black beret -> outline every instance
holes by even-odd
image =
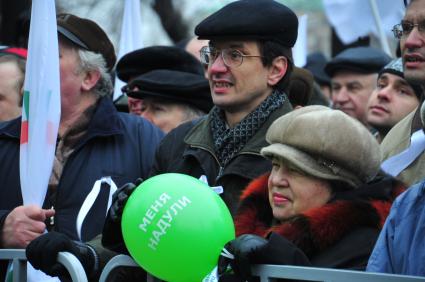
[[[331,77],[338,71],[343,70],[352,71],[358,73],[362,73],[366,74],[377,73],[387,64],[391,61],[391,57],[382,51],[378,49],[371,47],[353,47],[355,48],[350,48],[343,51],[336,56],[329,62],[325,65],[325,72]]]
[[[78,46],[89,51],[101,54],[104,58],[106,62],[108,70],[111,71],[115,64],[116,58],[114,47],[106,34],[99,25],[89,19],[81,18],[71,14],[59,14],[57,17],[57,28],[59,33]]]
[[[307,57],[307,62],[304,68],[308,70],[313,74],[314,78],[319,85],[329,85],[331,84],[331,80],[329,76],[325,73],[324,68],[327,63],[327,60],[325,56],[320,52],[314,52],[316,53],[309,54]]]
[[[127,95],[130,97],[141,99],[149,97],[152,98],[158,98],[174,102],[188,104],[205,112],[209,112],[213,105],[208,81],[203,75],[184,72],[179,71],[159,69],[148,72],[137,77],[130,82],[127,89],[133,89],[136,85],[140,90],[128,92]]]
[[[125,82],[129,81],[130,77],[135,77],[156,69],[162,69],[175,70],[197,74],[204,75],[204,71],[200,62],[191,54],[180,48],[172,46],[152,46],[133,51],[123,56],[118,62],[116,67],[116,71],[118,78]]]
[[[213,39],[217,38],[233,40],[238,39],[245,39],[268,40],[274,41],[286,47],[293,47],[296,41],[298,32],[298,19],[295,13],[287,7],[275,1],[267,0],[241,0],[230,3],[208,17],[196,26],[195,33],[200,39]]]

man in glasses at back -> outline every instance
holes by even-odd
[[[275,1],[241,0],[229,4],[204,20],[196,27],[195,32],[199,39],[209,39],[209,45],[201,49],[201,61],[207,65],[207,71],[214,107],[205,117],[181,125],[168,133],[156,152],[152,175],[170,172],[187,174],[197,178],[202,178],[221,195],[231,212],[235,214],[242,189],[253,179],[271,170],[271,163],[260,155],[260,149],[266,146],[265,136],[268,128],[275,119],[291,111],[292,107],[287,96],[283,90],[287,86],[293,67],[292,54],[291,50],[297,38],[298,20],[294,12],[285,6]],[[125,252],[120,226],[120,203],[135,189],[130,184],[122,187],[116,197],[119,201],[111,208],[103,231],[102,246],[99,238],[89,244],[99,256],[98,260],[101,266],[113,255],[102,247],[121,252]],[[90,261],[96,261],[93,254],[70,248],[55,248],[52,253],[45,245],[53,246],[51,233],[46,235],[27,249],[30,262],[39,265],[42,270],[47,271],[53,268],[51,259],[31,258],[32,250],[39,248],[45,250],[46,257],[54,257],[57,251],[70,251],[79,258],[86,270],[94,276],[101,269],[95,270]],[[65,244],[72,245],[68,239],[56,238],[55,245]]]
[[[209,39],[209,45],[201,48],[201,62],[206,65],[214,107],[206,117],[196,122],[184,124],[170,133],[157,152],[153,174],[172,172],[188,174],[198,178],[204,174],[210,186],[221,186],[224,190],[221,195],[232,213],[235,212],[241,191],[249,181],[271,169],[270,163],[259,155],[259,150],[267,144],[264,138],[267,129],[274,120],[292,110],[287,95],[283,92],[293,68],[292,49],[297,37],[298,19],[292,10],[275,1],[259,1],[243,0],[231,3],[202,21],[194,30],[199,39]]]
[[[425,146],[420,144],[425,144],[425,135],[423,131],[425,120],[421,120],[420,107],[413,111],[393,127],[388,133],[381,144],[382,158],[382,169],[389,174],[398,178],[409,186],[414,184],[421,180],[425,177]],[[405,80],[416,87],[421,90],[419,100],[423,107],[423,92],[425,81],[425,1],[409,1],[410,5],[406,8],[406,13],[401,23],[395,25],[393,29],[394,35],[400,42],[400,48],[402,57]]]

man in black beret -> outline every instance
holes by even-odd
[[[199,61],[192,55],[180,48],[169,46],[151,46],[149,47],[139,49],[126,54],[118,61],[116,68],[116,72],[119,79],[128,83],[138,76],[155,69],[161,69],[176,70],[196,74],[203,75],[203,68]],[[137,98],[128,96],[128,111],[133,114],[141,116],[142,100]],[[122,101],[117,101],[116,105],[120,103]]]
[[[325,67],[325,71],[331,78],[331,86],[333,107],[342,111],[363,123],[365,126],[369,127],[367,121],[367,105],[369,98],[376,86],[377,74],[386,64],[390,62],[391,58],[382,51],[371,47],[355,47],[344,50],[327,63]]]
[[[43,248],[29,254],[28,258],[39,258],[43,255],[49,256],[51,249],[58,243],[57,234],[76,240],[87,241],[102,232],[110,190],[114,185],[119,187],[140,177],[147,178],[154,156],[154,151],[163,136],[162,132],[146,120],[127,114],[117,112],[109,96],[113,91],[110,73],[116,61],[113,45],[106,34],[95,22],[69,14],[59,14],[57,19],[59,46],[59,54],[61,109],[61,114],[53,168],[49,181],[48,191],[42,208],[35,206],[23,206],[21,192],[19,172],[20,128],[22,119],[18,118],[4,123],[0,127],[0,172],[1,178],[0,203],[0,243],[2,248],[26,248],[29,243],[40,238],[46,229],[55,231],[49,241],[51,248]],[[77,230],[76,225],[77,216],[84,201],[98,180],[102,182],[102,188],[96,201]],[[43,263],[36,259],[32,264],[37,268],[41,268]],[[60,270],[56,273],[43,269],[51,274],[60,274]]]
[[[176,172],[188,174],[198,178],[205,175],[210,186],[222,186],[224,191],[221,195],[233,215],[236,210],[241,191],[247,183],[259,175],[270,170],[271,164],[259,155],[260,149],[266,145],[265,132],[270,124],[278,117],[293,110],[283,90],[288,82],[293,66],[291,49],[297,38],[298,19],[294,12],[285,6],[275,1],[262,1],[242,0],[230,3],[205,19],[195,27],[195,33],[199,39],[209,39],[209,45],[201,48],[201,61],[208,67],[207,71],[214,107],[206,117],[194,122],[185,124],[170,132],[157,152],[153,175],[168,172]]]
[[[213,105],[208,82],[203,75],[174,70],[161,69],[157,69],[141,75],[133,79],[123,89],[129,98],[141,101],[140,115],[159,127],[163,132],[167,133],[182,123],[199,118],[209,112]]]
[[[187,174],[197,178],[206,178],[210,186],[216,186],[217,191],[222,190],[221,196],[233,215],[236,211],[241,191],[251,180],[271,170],[271,163],[260,155],[260,149],[266,146],[265,133],[272,122],[281,116],[291,111],[292,107],[283,89],[287,86],[293,66],[291,49],[295,43],[297,37],[298,19],[294,12],[276,1],[240,0],[227,5],[201,22],[195,29],[195,34],[201,39],[208,39],[210,44],[201,50],[201,59],[208,68],[207,72],[214,106],[208,115],[197,120],[186,123],[168,133],[156,153],[156,160],[151,175],[172,172]],[[134,185],[129,184],[116,195],[114,207],[110,209],[102,237],[103,246],[120,252],[125,251],[120,224],[122,209],[128,196],[134,189]],[[93,256],[87,253],[75,252],[84,265],[86,261],[93,260]]]

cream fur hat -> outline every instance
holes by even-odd
[[[357,187],[373,179],[378,173],[380,166],[380,151],[378,143],[366,127],[356,120],[341,111],[322,106],[308,106],[291,112],[274,121],[268,130],[266,136],[267,142],[271,144],[261,150],[262,155],[271,158],[275,156],[282,158],[309,175],[328,180],[338,180],[347,183],[353,187]]]

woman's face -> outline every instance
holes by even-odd
[[[315,177],[304,174],[298,170],[284,162],[282,159],[276,158],[272,159],[273,167],[268,180],[268,190],[269,200],[273,213],[274,219],[283,220],[306,211],[310,209],[322,206],[330,200],[331,194],[330,184],[327,180],[323,180]]]

